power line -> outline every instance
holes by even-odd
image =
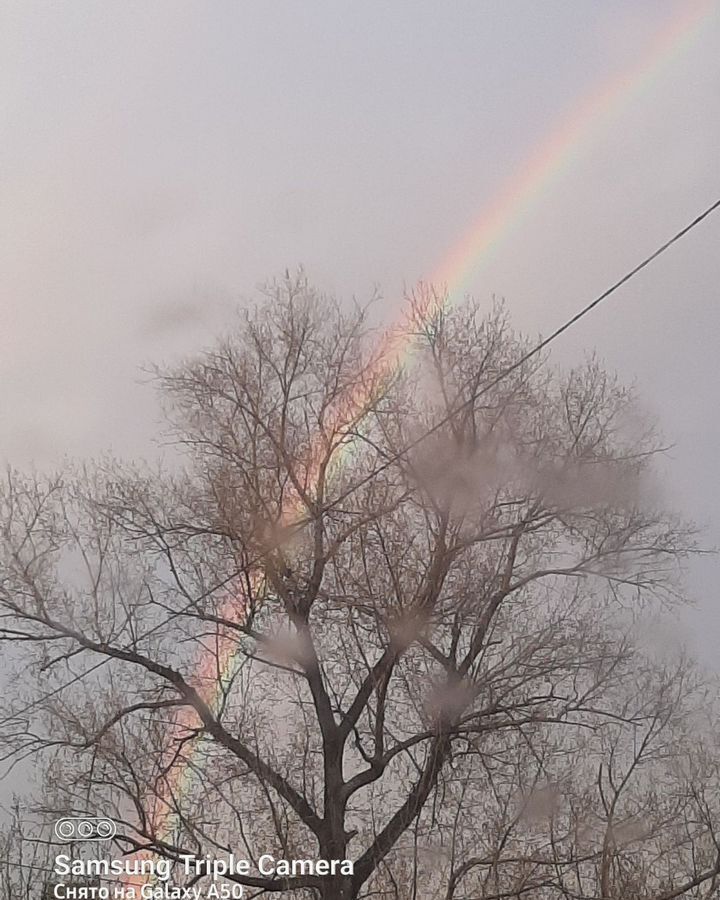
[[[590,302],[551,333],[480,389],[476,390],[465,400],[431,427],[400,450],[390,456],[379,466],[353,485],[345,492],[324,507],[320,515],[335,507],[349,496],[399,460],[408,452],[416,447],[451,421],[457,415],[540,352],[629,281],[720,207],[720,197],[688,224],[680,230],[606,290]]]
[[[591,301],[484,386],[474,391],[471,395],[432,426],[400,450],[388,457],[385,461],[315,513],[298,519],[287,528],[290,532],[298,530],[333,509],[412,450],[447,424],[457,415],[540,352],[653,262],[720,207],[720,197],[713,203],[601,294]],[[269,548],[222,581],[137,638],[135,643],[149,636],[165,625],[175,616],[181,615],[203,599],[221,588],[240,575],[250,570],[265,558],[273,549]],[[19,717],[64,690],[109,662],[113,657],[107,656],[89,669],[18,711],[0,720],[0,726]],[[129,645],[125,650],[132,650],[134,645]]]

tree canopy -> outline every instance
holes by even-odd
[[[720,878],[720,807],[714,690],[688,660],[648,639],[649,621],[683,603],[682,561],[695,550],[695,529],[662,506],[653,472],[660,441],[628,390],[593,357],[567,372],[538,357],[523,361],[529,342],[511,329],[504,307],[469,300],[454,306],[422,284],[407,299],[408,352],[399,365],[383,365],[371,307],[342,307],[299,276],[282,279],[212,348],[178,366],[157,371],[175,456],[163,466],[133,465],[106,458],[49,476],[9,471],[0,492],[0,624],[4,641],[22,651],[18,694],[5,701],[3,744],[6,761],[34,760],[42,774],[35,815],[44,823],[61,814],[105,814],[118,822],[117,849],[178,859],[184,854],[352,861],[352,874],[261,872],[229,876],[251,895],[267,892],[299,897],[370,898],[661,900],[714,897]],[[7,897],[30,897],[27,875],[5,872]],[[5,857],[15,852],[22,834],[7,832]]]

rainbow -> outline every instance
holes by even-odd
[[[472,280],[494,256],[497,250],[513,233],[540,202],[574,159],[598,132],[642,94],[652,87],[662,73],[687,52],[720,7],[714,0],[703,0],[698,3],[685,4],[682,12],[657,33],[646,51],[634,65],[614,75],[581,100],[553,132],[549,135],[483,211],[480,217],[451,249],[429,279],[431,283],[445,286],[452,299],[462,297]]]
[[[659,75],[688,50],[719,6],[712,0],[689,4],[652,39],[649,48],[633,66],[613,76],[582,100],[538,148],[448,253],[427,281],[442,287],[441,295],[452,300],[463,296],[471,282],[541,200],[587,142],[615,116],[655,83]],[[405,317],[388,330],[357,385],[332,412],[330,423],[341,465],[351,443],[346,435],[360,424],[378,388],[409,354],[410,338]],[[189,760],[169,765],[162,792],[158,791],[150,817],[154,834],[160,839],[168,838],[176,822],[175,802],[190,792],[201,763],[202,739],[197,739]],[[241,657],[232,634],[220,634],[214,651],[203,654],[195,672],[195,687],[211,709],[216,710],[226,689],[236,675]],[[309,452],[306,464],[307,483],[312,483],[320,465],[324,447],[319,437]],[[237,595],[228,598],[220,615],[235,622],[243,617],[246,601]],[[429,320],[437,311],[439,302],[430,290],[421,309],[414,309],[414,317]],[[282,522],[288,524],[298,518],[303,507],[299,497],[292,498],[282,511]],[[199,724],[195,712],[187,711],[175,721],[175,734],[182,734]],[[259,570],[253,575],[255,589],[261,585],[264,576]],[[169,741],[168,762],[172,752]]]

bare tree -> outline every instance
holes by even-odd
[[[593,359],[568,373],[533,358],[504,375],[528,350],[497,306],[485,315],[474,301],[452,309],[426,286],[407,299],[413,352],[406,365],[388,367],[366,309],[347,311],[313,291],[301,275],[269,286],[263,303],[215,348],[173,370],[158,372],[179,464],[155,470],[106,461],[46,478],[9,471],[0,498],[0,599],[3,639],[26,650],[26,688],[8,701],[3,741],[8,764],[30,757],[43,766],[45,815],[103,811],[121,823],[117,846],[177,859],[184,854],[352,861],[352,872],[228,875],[253,891],[333,898],[645,898],[714,897],[720,871],[718,772],[712,749],[712,693],[684,659],[658,660],[641,645],[641,616],[684,602],[677,573],[694,546],[694,529],[657,506],[651,480],[657,437],[639,418],[633,396]]]

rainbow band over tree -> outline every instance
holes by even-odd
[[[653,87],[657,79],[677,58],[686,53],[720,7],[713,0],[685,5],[680,13],[656,36],[643,56],[627,70],[615,75],[586,97],[519,169],[428,279],[431,284],[441,285],[451,301],[463,296],[473,279],[493,257],[500,245],[508,239],[568,167],[574,157],[608,122],[641,94]],[[389,329],[374,356],[368,374],[369,386],[354,391],[333,411],[330,430],[342,433],[359,424],[372,397],[372,385],[378,385],[403,362],[409,350],[410,334],[404,319]],[[227,636],[220,638],[215,652],[205,654],[198,662],[195,688],[210,709],[217,710],[225,688],[236,674],[241,657],[234,640]],[[199,763],[192,757],[170,766],[165,780],[166,795],[156,800],[151,816],[153,832],[161,840],[169,836],[175,822],[174,803],[190,792]],[[317,474],[323,448],[319,437],[309,455],[307,465],[310,484]],[[286,525],[298,518],[303,506],[297,497],[282,510],[282,520]],[[195,712],[185,711],[175,722],[176,734],[198,725]],[[234,597],[227,600],[222,616],[236,621],[243,602]],[[437,309],[431,296],[419,314],[429,320]],[[255,587],[263,580],[262,570],[253,575]],[[338,454],[341,460],[347,452],[343,447]]]

